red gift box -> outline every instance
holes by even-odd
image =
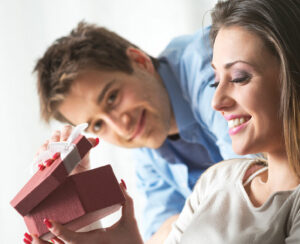
[[[65,225],[70,229],[75,231],[96,221],[119,209],[125,201],[125,199],[110,165],[108,165],[70,176],[68,175],[72,170],[88,152],[93,147],[84,136],[80,135],[72,142],[75,146],[73,150],[62,160],[61,158],[56,159],[50,166],[41,171],[38,171],[27,183],[11,202],[11,205],[23,216],[29,232],[37,235],[43,239],[48,240],[54,237],[43,223],[44,217],[53,220]]]

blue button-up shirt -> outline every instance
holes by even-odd
[[[215,90],[208,85],[214,82],[214,73],[211,67],[212,52],[209,40],[209,27],[192,35],[178,37],[169,44],[159,58],[160,64],[158,70],[169,95],[179,131],[180,138],[176,140],[167,139],[159,149],[140,148],[134,152],[137,160],[136,169],[138,186],[145,195],[146,203],[144,214],[141,225],[144,230],[144,238],[148,239],[161,225],[167,218],[179,213],[182,209],[186,199],[190,195],[195,184],[201,174],[211,165],[224,159],[237,157],[232,150],[230,138],[228,134],[227,122],[220,114],[211,108],[211,102]]]

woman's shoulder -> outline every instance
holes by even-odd
[[[243,176],[249,167],[251,165],[257,163],[261,161],[261,159],[247,158],[234,158],[236,159],[225,160],[218,163],[212,166],[205,171],[201,177],[200,176],[199,182],[204,182],[207,184],[223,184],[224,182],[228,183],[233,182],[231,183],[237,182],[237,180],[243,179]]]
[[[256,159],[250,158],[234,158],[236,159],[231,159],[222,161],[210,167],[206,172],[206,174],[210,175],[219,176],[224,177],[222,176],[227,176],[227,175],[231,177],[235,175],[235,174],[239,175],[243,170],[256,161]]]

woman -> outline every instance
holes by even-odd
[[[217,4],[212,13],[212,24],[211,34],[214,52],[212,64],[216,74],[216,81],[213,85],[216,89],[212,105],[228,120],[229,130],[235,152],[241,154],[265,152],[269,160],[237,159],[220,163],[212,167],[201,177],[168,238],[165,243],[300,243],[300,99],[300,0],[228,0]],[[133,214],[132,202],[123,187],[127,200],[121,220],[111,228],[82,234],[71,232],[54,222],[48,223],[49,229],[61,239],[68,243],[142,243]],[[45,243],[34,237],[34,243]],[[57,243],[63,243],[57,239]]]
[[[300,243],[300,79],[300,37],[299,33],[300,21],[300,0],[231,0],[217,4],[212,14],[213,23],[211,33],[214,53],[212,63],[216,75],[214,87],[216,88],[212,106],[222,114],[228,123],[234,151],[239,154],[265,152],[268,160],[230,160],[211,167],[200,179],[192,195],[188,200],[167,242],[169,243]]]

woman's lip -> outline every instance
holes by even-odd
[[[244,123],[236,127],[232,128],[229,129],[229,135],[231,136],[236,134],[242,130],[243,128],[247,126],[250,120],[249,120]]]
[[[232,115],[223,115],[224,117],[227,121],[238,118],[244,118],[242,117],[247,118],[251,118],[251,116],[249,115],[236,115],[230,114]]]
[[[131,137],[130,140],[132,140],[138,136],[139,136],[139,135],[142,131],[144,127],[145,123],[145,114],[146,112],[147,111],[143,110],[140,117],[137,127],[134,133]]]

